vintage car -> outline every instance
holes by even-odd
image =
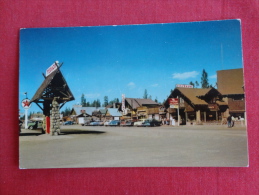
[[[42,129],[42,123],[44,122],[40,121],[29,121],[28,124],[28,129],[32,130],[35,129]]]
[[[101,121],[93,121],[92,123],[91,121],[89,125],[92,126],[103,126],[105,124]]]
[[[112,120],[109,124],[109,126],[120,126],[120,121],[118,120]]]
[[[64,122],[64,125],[73,125],[75,123],[72,121],[68,121]]]
[[[149,119],[145,120],[142,124],[142,126],[146,127],[150,127],[159,126],[161,125],[161,121],[159,121],[155,119]]]
[[[126,121],[125,126],[133,126],[134,124],[134,122],[132,121]]]
[[[138,121],[134,122],[134,126],[140,126],[138,127],[142,126],[143,122],[147,119],[139,119]]]
[[[120,126],[126,126],[126,122],[128,121],[125,120],[121,120],[120,122]]]
[[[104,126],[109,126],[109,123],[113,120],[108,120],[104,122]]]

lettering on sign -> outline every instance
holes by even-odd
[[[181,88],[193,88],[193,85],[189,85],[181,84],[177,84],[176,87]]]
[[[170,98],[168,99],[169,105],[178,105],[178,98]]]
[[[58,65],[56,64],[59,62],[56,62],[52,64],[46,71],[46,76],[50,75],[50,74],[56,70]]]

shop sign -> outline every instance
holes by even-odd
[[[178,98],[170,98],[168,99],[169,105],[178,105]]]
[[[52,64],[46,71],[46,76],[50,75],[50,74],[56,70],[58,65],[56,64],[59,62],[56,62]]]
[[[181,88],[193,88],[193,85],[189,85],[181,84],[176,84],[176,87]]]

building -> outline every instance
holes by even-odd
[[[216,122],[221,121],[224,114],[228,107],[226,102],[223,100],[223,96],[217,89],[213,88],[199,89],[201,88],[185,88],[177,87],[172,91],[164,105],[167,111],[166,119],[173,118],[179,120],[180,124],[199,124],[207,122]],[[179,110],[179,118],[178,115],[178,109],[174,106],[170,105],[170,99],[175,97],[178,102]]]
[[[120,118],[122,115],[118,110],[117,108],[113,108],[99,107],[98,108],[94,107],[83,107],[80,105],[74,105],[72,109],[70,115],[78,124],[79,118],[83,118],[85,117],[92,120],[99,120],[103,121],[110,120],[120,120]]]
[[[144,119],[149,118],[153,118],[158,119],[160,118],[159,113],[161,105],[160,105],[156,102],[150,99],[131,98],[125,98],[125,102],[123,104],[125,105],[125,109],[123,111],[121,107],[120,109],[123,113],[123,118],[125,119],[129,119],[136,120],[144,118]]]
[[[222,95],[225,102],[227,102],[228,106],[227,113],[226,111],[226,116],[231,115],[238,118],[245,118],[245,98],[244,85],[243,68],[238,68],[240,69],[235,69],[223,70],[217,71],[217,82],[218,90]]]

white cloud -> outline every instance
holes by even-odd
[[[150,86],[155,87],[159,86],[157,85],[159,84],[153,84]]]
[[[217,77],[216,73],[215,75],[209,76],[209,78],[216,79]]]
[[[134,82],[131,82],[127,84],[128,87],[132,89],[136,87],[134,86],[136,86]]]
[[[174,79],[178,79],[182,80],[190,78],[195,78],[199,73],[197,71],[193,71],[191,72],[178,73],[174,73],[173,76]]]
[[[94,94],[85,94],[85,97],[88,98],[96,98],[100,97],[100,94],[98,93]]]

